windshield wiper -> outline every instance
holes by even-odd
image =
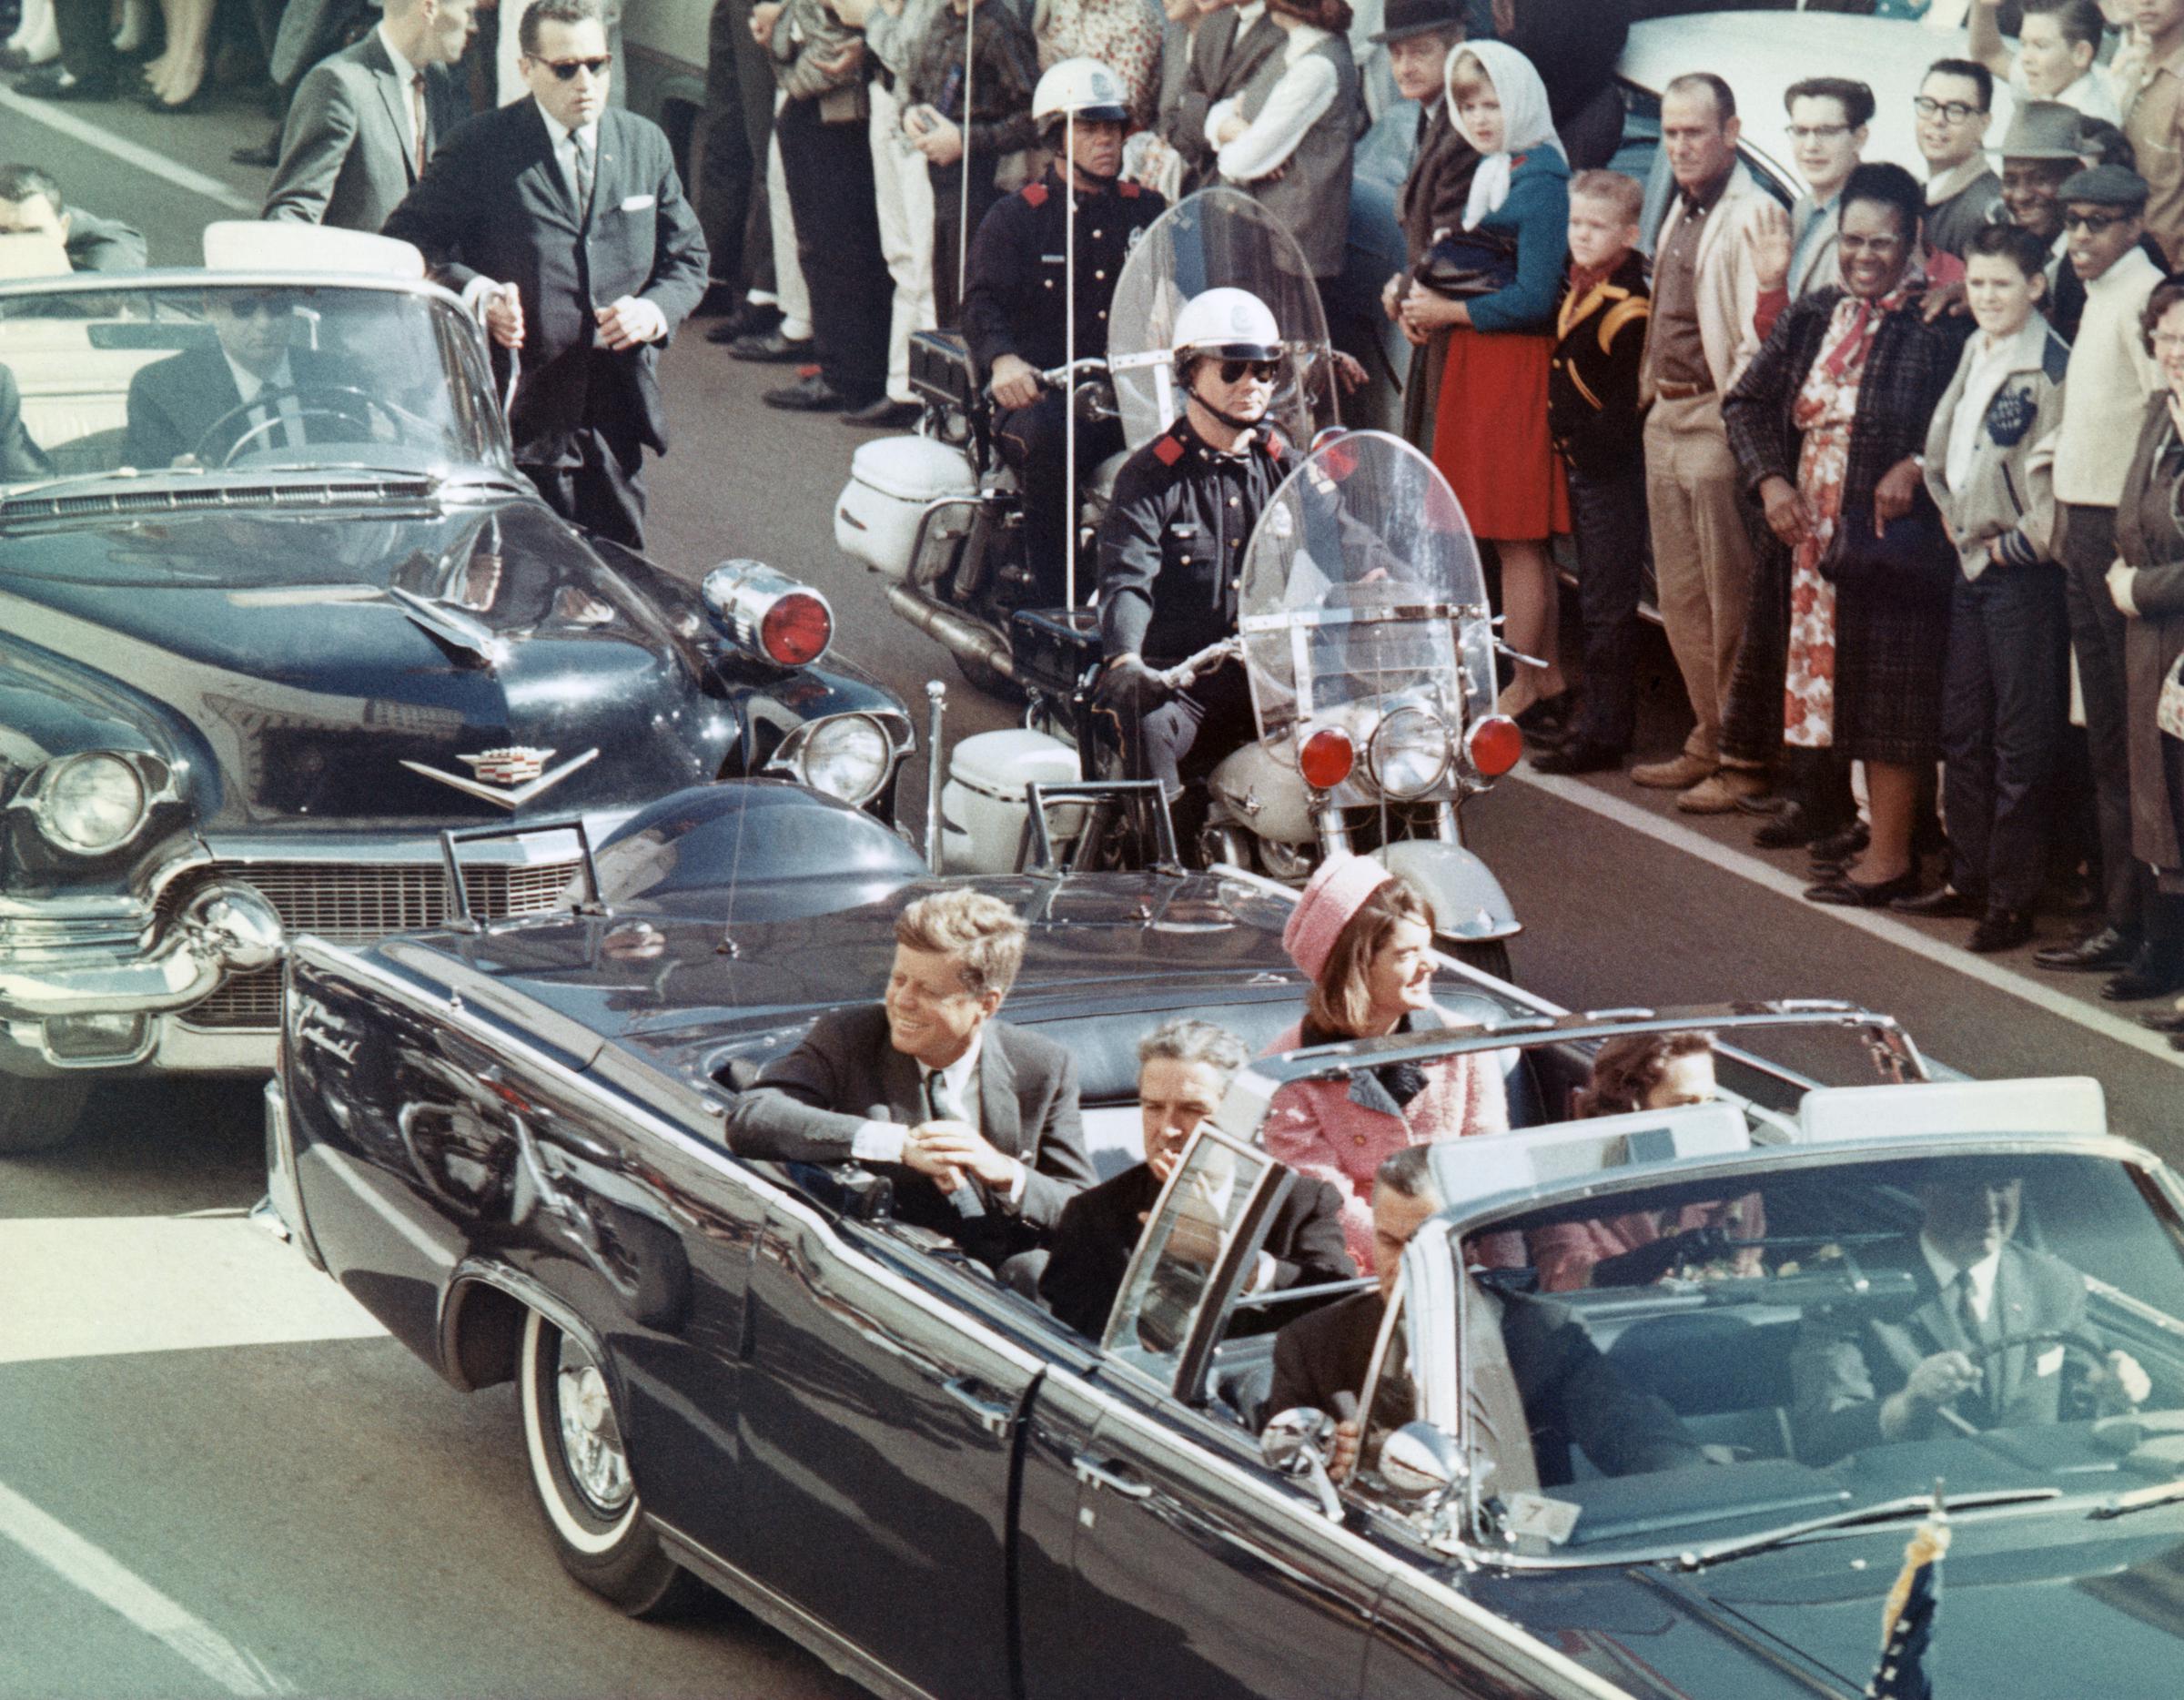
[[[2115,1519],[2140,1510],[2184,1500],[2184,1477],[2168,1482],[2158,1482],[2115,1495],[2094,1508],[2088,1514],[2093,1519]]]
[[[1934,1503],[1931,1493],[1921,1493],[1855,1508],[1744,1536],[1734,1537],[1679,1553],[1674,1562],[1681,1570],[1695,1571],[1712,1563],[1785,1544],[1808,1535],[1873,1523],[1882,1523],[1930,1514]],[[2062,1496],[2060,1488],[2045,1487],[2029,1489],[2000,1489],[1950,1497],[1946,1503],[1948,1511],[2054,1500]]]

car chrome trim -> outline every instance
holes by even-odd
[[[472,1253],[458,1262],[439,1298],[435,1324],[440,1372],[463,1391],[476,1391],[461,1373],[460,1353],[455,1350],[466,1288],[476,1286],[492,1288],[540,1315],[560,1331],[576,1340],[596,1362],[612,1372],[612,1361],[599,1333],[571,1307],[533,1278],[500,1260]]]
[[[268,935],[277,941],[282,933],[278,917],[263,897],[240,883],[217,882],[197,891],[153,949],[131,961],[105,961],[65,972],[36,973],[0,964],[0,1017],[14,1018],[126,1013],[161,1014],[179,1010],[204,998],[218,987],[233,964],[258,965],[255,956]]]
[[[932,1695],[866,1652],[802,1606],[743,1571],[648,1510],[644,1514],[677,1562],[699,1574],[774,1630],[806,1647],[835,1671],[891,1700],[936,1700]]]
[[[157,809],[180,801],[180,770],[162,757],[148,752],[130,749],[86,748],[59,754],[35,767],[5,805],[9,811],[23,811],[28,815],[45,844],[69,855],[92,860],[116,855],[141,837]],[[46,793],[54,777],[71,764],[101,754],[125,764],[135,774],[142,794],[136,815],[128,831],[109,845],[92,849],[81,848],[56,837],[51,827],[51,809]]]
[[[408,770],[440,783],[466,794],[512,811],[525,805],[597,758],[601,752],[596,746],[521,785],[511,788],[487,784],[472,778],[453,774],[406,758],[399,764]],[[459,757],[467,761],[484,758]],[[486,752],[488,756],[499,752]]]
[[[296,1159],[283,1083],[278,1077],[266,1081],[263,1095],[268,1186],[267,1200],[286,1235],[313,1268],[324,1273],[327,1266],[311,1234],[296,1170]]]
[[[695,1135],[642,1100],[612,1090],[584,1070],[571,1069],[514,1034],[474,1017],[459,997],[438,996],[350,950],[308,938],[297,941],[292,959],[350,976],[395,1001],[457,1027],[475,1040],[520,1054],[523,1066],[553,1081],[558,1088],[615,1117],[622,1126],[645,1128],[734,1184],[748,1188],[782,1214],[821,1235],[843,1264],[953,1329],[976,1333],[982,1347],[1030,1373],[1070,1373],[1073,1387],[1102,1404],[1143,1422],[1143,1412],[1097,1384],[994,1331],[966,1310],[943,1307],[925,1290],[842,1239],[836,1226],[806,1200],[737,1161],[721,1146]],[[1428,1573],[1405,1565],[1400,1574],[1442,1604],[1471,1631],[1592,1700],[1627,1700],[1626,1695],[1560,1651]],[[1351,1529],[1337,1529],[1303,1503],[1206,1447],[1198,1452],[1202,1467],[1216,1470],[1253,1498],[1289,1515],[1309,1518],[1314,1528],[1339,1539],[1360,1558],[1393,1572],[1397,1567],[1385,1552]],[[636,1071],[653,1072],[644,1058],[620,1052]],[[460,977],[460,965],[447,957],[448,978]],[[1107,1375],[1111,1361],[1101,1358],[1100,1375]],[[833,1632],[814,1624],[834,1644]],[[779,1625],[794,1636],[794,1624]]]

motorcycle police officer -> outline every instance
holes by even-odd
[[[1067,304],[1074,294],[1076,359],[1105,358],[1109,303],[1130,247],[1167,207],[1162,197],[1117,179],[1129,114],[1121,79],[1097,60],[1080,57],[1058,62],[1042,76],[1034,93],[1032,115],[1057,161],[1041,179],[996,204],[979,224],[969,257],[962,318],[966,339],[997,402],[994,430],[1000,455],[1017,473],[1022,494],[1026,557],[1041,605],[1058,606],[1064,601],[1066,546],[1077,503],[1066,485],[1067,406],[1065,395],[1044,389],[1037,374],[1068,359]],[[1087,471],[1123,446],[1118,422],[1101,420],[1077,423],[1077,466]],[[1067,268],[1074,246],[1074,291]]]
[[[1222,758],[1256,734],[1247,674],[1239,662],[1227,662],[1172,693],[1159,671],[1236,633],[1243,557],[1259,514],[1296,463],[1266,420],[1282,369],[1283,341],[1274,315],[1259,298],[1241,288],[1218,288],[1197,295],[1178,315],[1174,338],[1175,374],[1186,408],[1173,426],[1136,452],[1117,474],[1113,501],[1098,536],[1097,570],[1104,666],[1095,701],[1121,728],[1129,778],[1159,778],[1175,809],[1178,844],[1191,855],[1208,810],[1203,781]]]

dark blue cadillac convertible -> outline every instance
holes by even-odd
[[[756,562],[731,562],[700,588],[558,520],[515,471],[477,325],[446,292],[417,281],[308,273],[293,268],[94,277],[0,287],[0,1154],[66,1138],[92,1080],[128,1072],[262,1072],[271,1061],[284,933],[359,942],[443,916],[439,835],[445,828],[582,815],[602,831],[642,802],[719,778],[782,773],[888,818],[910,724],[892,694],[827,654],[833,621],[824,599]],[[550,908],[577,865],[567,835],[479,847],[466,880],[471,907],[494,918]]]
[[[1099,1340],[1078,1334],[928,1231],[891,1219],[886,1187],[864,1171],[740,1160],[723,1138],[730,1097],[820,1012],[882,984],[895,910],[930,885],[902,843],[867,817],[788,786],[734,786],[669,800],[600,849],[595,885],[562,914],[441,928],[359,949],[299,940],[268,1121],[272,1199],[294,1242],[459,1389],[519,1382],[523,1450],[549,1540],[571,1574],[634,1613],[662,1609],[701,1577],[881,1694],[983,1700],[1069,1696],[1855,1696],[1876,1668],[1885,1596],[1940,1483],[1955,1538],[1928,1673],[1948,1695],[2172,1697],[2184,1620],[2184,1190],[2158,1159],[2109,1132],[2095,1082],[1939,1079],[1891,1019],[1836,1004],[1568,1016],[1449,961],[1437,997],[1478,1027],[1262,1058],[1240,1075],[1163,1190]],[[1389,1300],[1339,1286],[1278,1298],[1356,1306],[1371,1332],[1358,1467],[1331,1481],[1320,1412],[1267,1411],[1269,1343],[1250,1273],[1290,1178],[1253,1137],[1281,1088],[1459,1047],[1491,1053],[1508,1081],[1515,1130],[1432,1148],[1441,1210],[1411,1239]],[[1032,943],[1007,1013],[1065,1043],[1078,1062],[1095,1160],[1111,1172],[1135,1149],[1133,1040],[1170,1014],[1211,1016],[1261,1045],[1295,1016],[1302,989],[1279,946],[1289,892],[1219,871],[981,880],[1028,915]],[[1613,1033],[1714,1027],[1730,1089],[1714,1103],[1595,1120],[1567,1118],[1592,1047]],[[1548,1293],[1543,1249],[1608,1225],[1728,1203],[1737,1225],[1710,1255]],[[1991,1240],[1980,1316],[1946,1309],[1922,1248],[1969,1211]],[[1980,1367],[1979,1385],[1913,1421],[1887,1391],[1938,1339]],[[1841,1041],[1863,1080],[1832,1086],[1755,1054],[1778,1039]],[[751,876],[802,845],[798,879]]]

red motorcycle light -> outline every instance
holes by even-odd
[[[760,623],[760,643],[767,657],[779,665],[797,667],[813,664],[827,649],[832,636],[832,615],[824,599],[810,591],[794,591],[781,596],[765,612]]]
[[[1491,715],[1476,722],[1466,735],[1466,750],[1472,766],[1482,777],[1496,778],[1512,769],[1522,753],[1523,734],[1515,722],[1506,716]]]
[[[1299,771],[1309,784],[1318,789],[1330,789],[1342,783],[1350,774],[1355,764],[1355,748],[1348,734],[1336,727],[1324,727],[1306,737],[1299,750]]]

